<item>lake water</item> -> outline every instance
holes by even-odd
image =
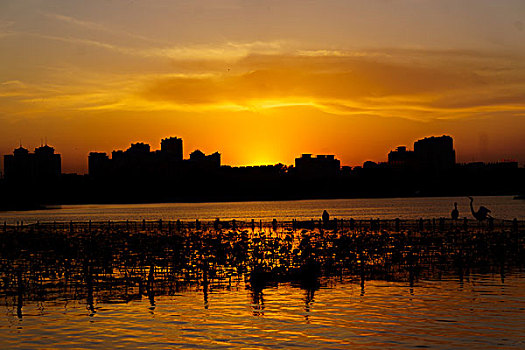
[[[334,217],[341,218],[368,219],[372,218],[391,219],[397,218],[408,219],[449,217],[455,201],[457,202],[461,217],[471,218],[469,203],[469,199],[465,197],[435,197],[431,198],[407,198],[361,199],[310,200],[292,201],[244,202],[132,204],[104,205],[66,205],[54,209],[16,212],[0,212],[0,222],[5,221],[10,225],[20,221],[24,223],[58,221],[72,221],[143,220],[178,220],[212,220],[216,218],[227,220],[231,219],[244,220],[254,219],[266,221],[270,221],[274,218],[282,220],[319,218],[325,208]],[[525,200],[513,200],[513,196],[475,197],[474,207],[476,211],[480,204],[490,209],[492,216],[498,219],[525,219]]]
[[[525,348],[525,271],[515,271],[506,275],[504,279],[498,274],[473,274],[462,280],[454,276],[445,277],[438,281],[422,279],[411,286],[407,283],[376,281],[367,281],[364,286],[352,281],[328,282],[316,291],[310,291],[287,284],[266,288],[256,295],[241,283],[234,283],[230,289],[211,289],[204,300],[202,291],[197,288],[169,296],[158,296],[153,301],[146,297],[126,303],[95,302],[92,312],[84,300],[58,300],[34,303],[24,306],[23,315],[18,318],[15,305],[0,305],[0,344],[3,349],[14,348],[33,349],[54,348],[138,348],[159,349],[176,348],[199,349],[276,349],[305,348],[314,349],[387,348],[484,349]]]
[[[375,275],[343,274],[339,277],[322,276],[314,285],[298,282],[276,282],[257,287],[250,285],[242,271],[231,268],[230,280],[214,278],[209,284],[202,279],[202,261],[211,269],[217,264],[230,264],[220,260],[221,246],[213,239],[199,240],[201,233],[196,233],[191,244],[179,243],[171,236],[159,237],[146,232],[132,232],[119,241],[118,231],[95,231],[96,236],[47,232],[55,241],[51,242],[43,232],[29,233],[25,241],[22,232],[6,232],[0,242],[0,349],[110,348],[187,349],[279,349],[302,348],[316,349],[455,348],[474,349],[525,348],[525,271],[521,258],[524,247],[523,232],[515,233],[508,225],[505,232],[492,234],[492,247],[483,246],[484,240],[475,235],[472,241],[457,240],[460,231],[450,232],[442,239],[452,246],[436,245],[430,259],[418,248],[398,264],[399,274]],[[318,218],[325,208],[332,217],[362,219],[407,219],[448,217],[454,202],[458,202],[461,217],[471,217],[468,198],[430,198],[358,199],[225,203],[112,205],[74,205],[50,210],[0,213],[0,221],[15,222],[138,220],[168,220],[259,219],[263,221]],[[525,202],[506,197],[476,197],[474,207],[487,206],[498,219],[525,219]],[[385,256],[395,260],[394,244],[385,243]],[[355,260],[352,266],[358,266],[358,257],[344,248],[338,254]],[[419,259],[423,270],[406,265],[406,261],[413,261]],[[406,251],[416,246],[399,237]],[[370,245],[370,254],[384,254],[376,247]],[[245,250],[252,258],[256,252],[252,247]],[[110,243],[115,236],[115,246],[105,244],[104,236]],[[386,264],[385,271],[393,271],[392,265]],[[467,247],[461,242],[476,242]],[[295,239],[302,242],[299,232]]]

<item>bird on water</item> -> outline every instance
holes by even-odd
[[[483,221],[489,217],[490,217],[489,213],[492,211],[483,206],[480,206],[478,210],[474,212],[473,203],[474,200],[471,196],[466,197],[470,199],[470,207],[472,215],[479,221]]]
[[[454,203],[454,208],[451,212],[451,217],[453,220],[457,220],[459,216],[459,212],[457,206],[457,202]]]

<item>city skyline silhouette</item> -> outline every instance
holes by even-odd
[[[361,164],[344,164],[339,160],[339,166],[354,168],[374,163],[378,164],[382,164],[386,163],[392,166],[407,163],[407,157],[412,157],[415,152],[405,145],[399,145],[389,150],[387,155],[387,159],[368,159]],[[182,144],[182,138],[172,136],[162,139],[160,147],[156,150],[151,151],[151,145],[140,141],[131,142],[127,152],[133,152],[138,149],[139,154],[141,148],[147,152],[154,152],[158,153],[163,151],[162,143],[174,140],[181,143],[179,147],[177,156],[179,160],[183,160],[184,154]],[[80,172],[80,175],[85,174],[89,174],[89,159],[91,155],[95,156],[108,157],[109,161],[113,157],[118,157],[125,151],[113,149],[110,154],[93,150],[89,152],[87,159],[87,168],[85,173]],[[492,161],[481,160],[471,161],[457,162],[465,164],[485,163],[489,164],[506,163],[512,164],[517,163],[517,166],[523,166],[521,160],[511,157]],[[186,152],[188,159],[211,156],[218,157],[216,161],[221,165],[221,154],[218,150],[208,156],[197,148],[190,152]],[[285,161],[278,161],[274,163],[254,164],[250,163],[237,165],[237,167],[264,166],[282,164],[288,166]],[[47,138],[45,144],[42,140],[39,146],[35,148],[35,153],[38,150],[52,149],[54,153],[55,148],[48,145]],[[13,154],[20,152],[24,153],[30,151],[24,147],[21,140],[18,148],[14,149]],[[430,136],[414,141],[413,149],[417,148],[418,141],[437,138],[436,136]],[[2,166],[0,174],[5,174],[5,157],[2,157]],[[456,164],[456,150],[450,145],[454,160],[452,164]],[[337,154],[321,155],[321,157],[336,157]],[[442,138],[446,136],[453,142],[450,136],[443,135]],[[307,153],[301,152],[302,155],[306,154],[314,155],[311,153]],[[5,154],[10,159],[9,154]],[[64,161],[61,158],[60,162]]]
[[[453,137],[443,135],[428,137],[415,141],[413,147],[399,146],[389,152],[383,162],[365,161],[362,165],[351,167],[342,165],[336,155],[303,153],[295,159],[294,164],[274,164],[258,166],[230,166],[222,163],[222,154],[217,151],[208,155],[196,148],[186,159],[184,155],[184,141],[178,137],[170,137],[161,140],[160,150],[152,151],[150,145],[142,142],[132,143],[126,150],[113,150],[110,155],[103,152],[90,152],[87,158],[89,174],[83,175],[62,173],[61,168],[61,156],[49,145],[37,147],[33,154],[21,146],[15,149],[12,154],[4,156],[4,176],[0,183],[0,190],[4,192],[3,206],[7,208],[31,206],[35,203],[110,203],[231,201],[333,198],[416,196],[448,196],[490,194],[517,194],[522,192],[525,169],[514,161],[457,163]]]

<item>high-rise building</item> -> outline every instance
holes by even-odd
[[[35,175],[37,179],[53,179],[59,177],[61,173],[61,158],[60,154],[55,154],[54,148],[47,145],[35,148],[34,154],[35,170]]]
[[[161,142],[161,153],[167,155],[174,158],[176,160],[180,160],[180,162],[183,158],[183,142],[181,138],[173,137],[169,137],[171,138],[162,139]]]
[[[110,163],[110,159],[106,153],[98,152],[90,152],[88,159],[88,172],[89,176],[94,177],[106,176],[108,174]]]
[[[7,181],[26,182],[37,182],[53,180],[57,178],[61,175],[61,158],[60,154],[56,154],[54,148],[47,145],[36,148],[33,154],[26,149],[21,146],[13,151],[13,155],[4,155],[4,176]]]
[[[13,151],[13,155],[4,155],[4,178],[8,181],[31,181],[34,177],[34,167],[33,160],[28,150],[21,146]]]
[[[394,150],[389,152],[388,157],[388,165],[394,167],[405,168],[414,165],[415,155],[413,151],[409,151],[406,146],[399,146]]]
[[[132,143],[131,146],[124,152],[128,155],[135,156],[141,156],[148,155],[150,152],[150,146],[151,145],[140,142],[136,142],[138,143]]]
[[[312,154],[304,154],[299,158],[295,158],[295,166],[297,173],[301,175],[314,176],[332,176],[337,174],[340,170],[340,161],[336,159],[334,155],[317,155],[316,157],[312,157]]]
[[[150,145],[142,142],[132,143],[128,149],[124,150],[113,150],[110,159],[106,153],[91,152],[89,156],[88,164],[90,177],[98,178],[107,177],[114,179],[139,179],[143,181],[150,179],[159,179],[172,177],[178,175],[182,171],[184,166],[183,157],[183,143],[181,138],[172,137],[161,140],[161,149],[156,151],[151,151]],[[208,163],[211,161],[211,156],[204,156]],[[218,163],[220,167],[220,154]]]
[[[452,137],[444,135],[439,137],[430,137],[419,140],[414,143],[414,154],[419,166],[426,169],[441,170],[450,169],[454,167],[456,162],[455,157],[455,151],[453,147],[453,141]]]

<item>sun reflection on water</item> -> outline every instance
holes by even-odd
[[[0,342],[3,348],[97,348],[101,347],[148,348],[390,348],[395,347],[486,348],[523,346],[525,276],[520,251],[523,247],[522,226],[469,229],[449,222],[446,231],[429,225],[388,231],[384,221],[382,228],[369,226],[354,227],[352,222],[342,228],[331,223],[306,229],[312,222],[298,222],[280,228],[240,226],[241,222],[217,222],[201,223],[207,230],[195,229],[197,223],[176,224],[133,222],[56,226],[52,224],[13,228],[3,233],[0,245],[0,295],[1,305]]]
[[[402,348],[423,346],[492,348],[502,346],[523,346],[523,302],[525,288],[523,272],[513,272],[502,284],[498,275],[472,275],[461,284],[457,277],[451,276],[439,281],[420,281],[411,289],[408,283],[376,281],[366,281],[366,294],[361,295],[361,286],[351,281],[326,281],[323,286],[314,292],[285,283],[262,290],[256,296],[242,281],[228,289],[209,289],[207,307],[203,306],[203,289],[197,288],[169,296],[155,297],[156,306],[153,310],[147,297],[125,303],[108,303],[96,302],[96,312],[92,315],[84,300],[33,302],[25,306],[23,319],[18,319],[14,308],[5,305],[0,330],[0,340],[4,348],[19,347],[72,347],[95,348],[103,345],[107,347],[134,347],[162,348],[167,347],[212,348],[332,348],[361,347],[372,348],[397,347]]]

